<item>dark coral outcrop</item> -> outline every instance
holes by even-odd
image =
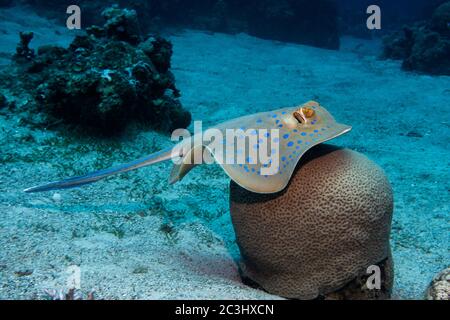
[[[396,32],[384,38],[383,42],[384,46],[383,58],[398,59],[403,60],[402,66],[403,70],[416,71],[430,74],[441,75],[450,75],[450,2],[446,2],[436,9],[431,20],[417,23],[411,26],[405,26],[402,31]]]
[[[450,2],[446,2],[438,7],[434,12],[431,21],[431,29],[444,35],[449,36],[450,36]]]
[[[172,52],[172,44],[161,37],[143,36],[140,31],[135,11],[112,7],[103,11],[105,25],[88,27],[85,34],[76,36],[68,48],[49,45],[39,47],[36,54],[27,47],[31,38],[29,33],[23,33],[16,53],[14,69],[24,88],[29,91],[34,98],[38,109],[52,117],[76,125],[93,128],[105,134],[119,133],[129,123],[136,120],[147,124],[153,128],[166,131],[188,126],[191,120],[190,113],[183,108],[178,98],[180,94],[175,85],[175,79],[170,70],[170,63]]]
[[[2,94],[0,94],[0,109],[1,109],[7,106],[7,101],[6,97]]]
[[[16,52],[14,56],[14,59],[21,60],[25,59],[26,60],[30,60],[34,58],[35,54],[34,50],[29,47],[29,45],[34,36],[34,32],[20,32],[19,37],[20,35],[20,41],[17,46],[16,48]]]

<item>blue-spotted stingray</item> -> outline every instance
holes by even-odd
[[[275,128],[278,136],[270,141],[277,143],[277,150],[272,149],[269,162],[276,157],[277,167],[274,174],[263,174],[262,169],[268,166],[268,163],[246,157],[243,163],[220,161],[219,164],[230,178],[243,188],[256,193],[273,193],[281,191],[287,186],[297,164],[306,151],[316,145],[341,135],[351,130],[350,126],[337,123],[329,112],[315,101],[311,101],[299,106],[289,107],[267,112],[258,113],[237,118],[219,124],[213,128],[219,130],[224,138],[229,130],[250,130],[250,134],[257,134],[262,132],[266,138]],[[173,166],[169,181],[171,183],[181,180],[195,165],[192,161],[193,155],[196,151],[202,151],[207,150],[217,161],[218,155],[217,150],[211,147],[211,143],[198,139],[194,136],[181,141],[173,148],[166,149],[128,163],[84,175],[25,189],[24,192],[36,192],[71,188],[95,182],[111,175],[125,172],[171,159],[179,160]],[[256,144],[252,146],[247,142],[245,146],[248,150],[253,147],[258,148],[258,143],[261,139],[259,134]],[[236,153],[243,150],[230,149],[225,151]],[[227,146],[227,141],[223,138],[222,144]]]

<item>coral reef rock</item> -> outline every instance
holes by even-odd
[[[15,59],[24,59],[28,60],[32,59],[35,55],[33,49],[29,48],[29,45],[34,36],[34,32],[20,32],[20,41],[16,49],[16,53],[14,56]]]
[[[135,10],[123,9],[122,10],[115,6],[106,9],[102,12],[102,16],[107,20],[104,26],[105,33],[110,37],[117,40],[122,40],[130,43],[135,44],[139,43],[141,39],[141,34],[138,21],[137,14]]]
[[[130,121],[138,120],[158,130],[167,131],[188,126],[191,120],[190,113],[183,108],[178,98],[180,94],[175,85],[175,79],[170,70],[170,61],[172,53],[172,46],[170,42],[160,37],[147,36],[143,37],[140,33],[135,11],[112,7],[102,11],[106,21],[103,27],[95,26],[87,28],[87,34],[76,36],[68,48],[49,45],[39,47],[35,56],[28,45],[33,33],[21,33],[21,40],[18,46],[11,72],[18,81],[17,87],[27,90],[35,100],[36,108],[57,119],[61,119],[68,123],[90,127],[108,135],[121,131]],[[9,83],[12,87],[16,83],[10,79]]]
[[[417,71],[431,74],[442,75],[450,75],[450,2],[446,2],[437,8],[434,13],[431,21],[421,22],[415,24],[411,26],[405,26],[402,30],[385,37],[383,41],[384,48],[383,57],[393,59],[403,59],[402,67],[404,70]]]
[[[431,28],[435,31],[448,36],[450,35],[450,2],[446,2],[440,6],[434,11],[431,22]]]
[[[2,94],[0,94],[0,109],[1,109],[7,106],[7,101],[6,97]]]
[[[426,295],[426,299],[431,300],[450,300],[450,267],[448,267],[435,276],[427,290]]]
[[[249,279],[270,293],[289,298],[312,299],[336,293],[333,298],[388,298],[392,289],[393,275],[389,239],[393,209],[393,197],[391,187],[384,173],[377,165],[361,154],[347,149],[341,149],[327,145],[320,145],[309,150],[301,160],[287,188],[278,194],[260,194],[249,192],[232,181],[230,187],[230,212],[242,258],[240,266],[243,279]],[[379,292],[374,289],[354,288],[359,284],[364,285],[361,279],[368,274],[368,266],[379,264],[382,276]]]

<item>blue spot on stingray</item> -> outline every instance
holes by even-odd
[[[289,158],[292,159],[292,155],[289,155]]]
[[[288,112],[284,111],[283,110],[282,114],[286,114]]]
[[[255,168],[252,168],[251,171],[254,172],[255,172]]]
[[[287,143],[288,148],[289,147],[291,147],[295,144],[291,141]]]
[[[273,118],[276,118],[277,116],[277,114],[272,115]]]
[[[302,140],[298,140],[297,143],[300,144],[302,143]]]
[[[281,124],[279,124],[278,127],[281,128],[284,126]]]
[[[262,121],[263,120],[259,119],[255,122],[258,123],[262,123]]]
[[[287,133],[283,135],[283,138],[286,139],[289,137],[289,133],[288,135]]]
[[[294,129],[293,132],[297,133],[299,131],[296,129]]]
[[[283,161],[287,160],[286,159],[286,157],[284,156],[280,159]]]
[[[317,129],[313,131],[316,133],[319,132]]]
[[[306,132],[302,132],[301,134],[302,136],[306,136]]]
[[[299,150],[300,148],[300,146],[296,146],[296,149]]]

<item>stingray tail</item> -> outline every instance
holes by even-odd
[[[30,193],[35,192],[49,191],[52,190],[73,188],[95,182],[109,176],[125,172],[171,159],[172,155],[172,148],[160,151],[147,156],[128,163],[105,169],[94,172],[81,176],[66,179],[46,184],[25,189],[24,192]]]

